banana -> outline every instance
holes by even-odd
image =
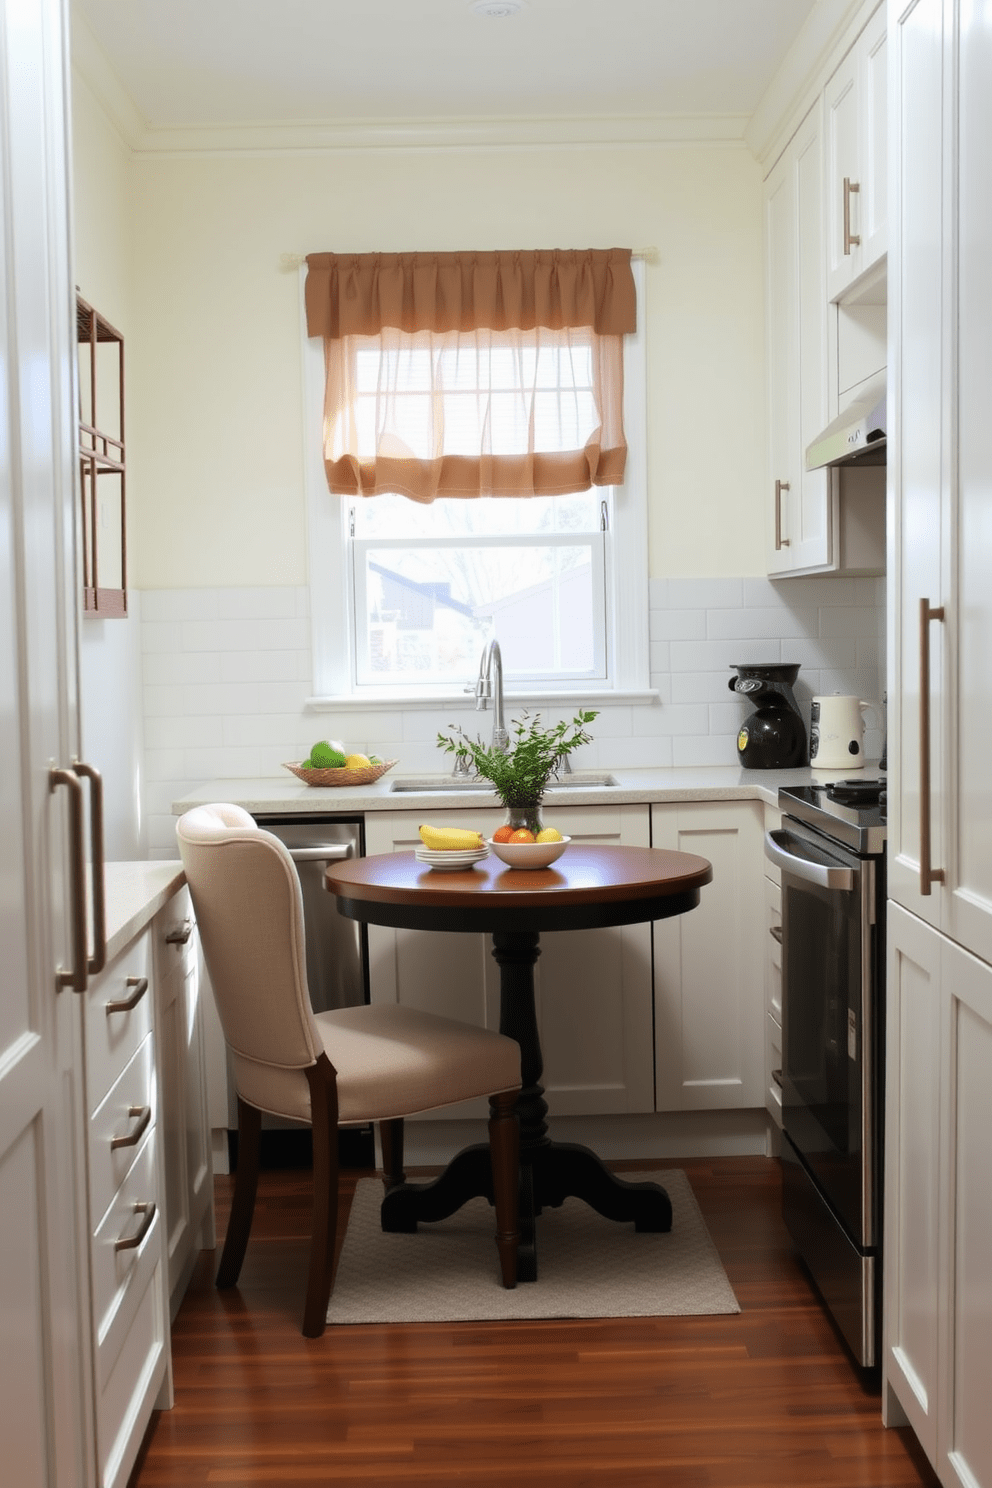
[[[449,827],[440,828],[422,824],[419,828],[419,834],[425,846],[432,850],[468,850],[483,846],[482,833]]]

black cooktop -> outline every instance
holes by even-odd
[[[782,787],[779,791],[778,803],[783,812],[811,825],[863,856],[880,856],[884,851],[886,836],[886,779],[846,779],[801,786]]]

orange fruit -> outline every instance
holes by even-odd
[[[535,843],[535,836],[528,828],[520,828],[512,832],[507,840],[512,843],[520,844],[523,843]]]
[[[513,837],[514,830],[510,825],[504,824],[495,830],[493,834],[493,841],[501,843],[509,841]]]

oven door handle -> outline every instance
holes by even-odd
[[[833,867],[801,857],[792,851],[784,844],[797,841],[784,831],[774,830],[765,834],[765,857],[782,869],[801,881],[830,890],[853,890],[855,883],[855,874],[852,869],[840,866]]]

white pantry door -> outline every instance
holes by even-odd
[[[67,930],[66,789],[50,790],[50,769],[69,765],[78,747],[75,585],[73,550],[72,286],[69,251],[66,22],[61,0],[0,0],[0,489],[0,1479],[20,1488],[89,1488],[93,1463],[81,1322],[80,1188],[82,1184],[79,1020],[77,995],[57,987],[56,968],[71,957]]]

